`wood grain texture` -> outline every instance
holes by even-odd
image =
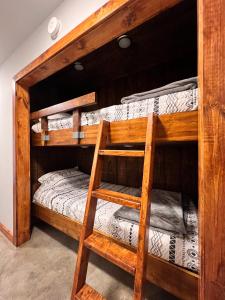
[[[77,110],[76,108],[73,112],[72,119],[73,117],[73,129],[72,127],[73,133],[79,133],[81,128],[81,112],[79,108]],[[74,140],[74,144],[79,144],[80,139],[79,138],[73,139]]]
[[[91,92],[96,91],[98,97],[97,101],[98,103],[97,108],[106,107],[112,105],[119,104],[121,97],[140,92],[146,91],[180,79],[196,76],[197,72],[197,23],[197,12],[195,0],[190,0],[181,3],[143,24],[135,28],[127,33],[132,40],[132,44],[130,48],[126,49],[119,48],[116,40],[106,44],[81,59],[81,61],[85,68],[84,72],[76,72],[72,64],[42,81],[34,86],[30,88],[31,107],[31,111],[35,111]],[[85,110],[93,110],[93,108],[86,108]]]
[[[138,243],[137,250],[137,261],[135,277],[134,288],[134,300],[143,300],[143,291],[144,283],[146,276],[146,263],[148,251],[149,231],[150,222],[151,200],[151,195],[153,183],[154,158],[155,148],[155,141],[157,125],[158,117],[153,114],[149,114],[148,121],[146,130],[145,151],[142,182],[141,197],[140,219],[139,222]]]
[[[39,177],[49,172],[50,172],[62,169],[74,168],[77,164],[77,150],[74,148],[64,147],[64,149],[59,148],[49,147],[44,149],[44,152],[42,147],[38,148],[31,148],[31,166],[30,170],[31,174],[31,197],[40,185],[38,181]]]
[[[40,118],[48,116],[53,114],[65,112],[72,110],[75,108],[83,107],[96,104],[96,93],[94,92],[75,98],[46,108],[32,113],[30,115],[30,119],[33,120],[37,120]]]
[[[30,205],[31,207],[30,198],[30,134],[29,113],[30,115],[29,106],[29,95],[26,89],[16,83],[16,93],[14,105],[14,164],[14,233],[13,231],[14,239],[14,244],[18,246],[30,239]]]
[[[198,192],[198,148],[196,143],[192,144],[186,144],[166,145],[159,145],[156,147],[155,158],[155,164],[153,180],[153,187],[155,188],[180,192],[190,196],[197,206]],[[105,157],[104,162],[103,176],[102,180],[113,183],[128,186],[140,188],[142,183],[143,159],[141,158],[135,158]],[[78,149],[78,153],[76,155],[79,168],[84,172],[90,173],[91,164],[93,155],[92,148],[87,149]]]
[[[13,242],[13,233],[2,224],[0,222],[0,231],[12,244]]]
[[[93,160],[91,173],[89,185],[85,210],[82,229],[81,232],[78,252],[74,277],[71,299],[74,299],[76,295],[84,285],[86,281],[87,270],[89,257],[89,250],[85,246],[84,242],[87,237],[92,234],[93,230],[96,211],[97,203],[97,199],[92,196],[92,192],[100,187],[102,173],[103,163],[103,158],[99,154],[99,150],[104,149],[106,146],[109,134],[109,123],[103,120],[102,120],[99,126],[98,134],[96,144]]]
[[[200,95],[199,126],[199,194],[200,216],[201,269],[201,274],[199,299],[203,300],[220,299],[225,299],[225,223],[224,219],[225,211],[225,203],[224,199],[225,191],[225,154],[224,150],[225,144],[225,46],[225,1],[221,0],[200,0],[198,8],[199,27],[198,31],[199,37],[199,73]]]
[[[94,252],[101,256],[130,273],[133,275],[135,274],[137,259],[136,253],[132,251],[125,247],[120,244],[118,244],[111,239],[107,237],[100,234],[92,233],[85,241],[85,246],[87,247]]]
[[[134,28],[167,9],[175,5],[181,1],[179,0],[168,0],[162,1],[154,0],[150,1],[140,0],[123,0],[115,1],[110,1],[73,30],[39,57],[33,62],[15,76],[15,80],[20,82],[23,86],[29,87],[40,81],[70,64],[119,36]],[[112,21],[114,25],[112,27]]]
[[[104,189],[97,189],[92,192],[92,196],[96,198],[104,200],[110,202],[115,203],[132,208],[134,208],[139,209],[141,205],[141,199],[140,197],[136,197],[131,195],[113,191]]]
[[[188,300],[198,300],[198,282],[199,276],[196,274],[185,269],[165,261],[152,255],[148,254],[146,276],[147,280],[171,293],[177,297],[181,299]],[[32,211],[33,215],[73,238],[79,240],[82,224],[55,212],[45,207],[41,206],[37,204],[32,204]],[[94,233],[100,233],[95,230]],[[128,247],[131,251],[133,249]]]
[[[108,156],[114,156],[131,157],[144,157],[144,151],[142,150],[100,150],[99,153],[99,155]]]
[[[177,113],[166,115],[162,115],[158,117],[158,122],[156,134],[156,143],[183,142],[198,141],[198,112],[196,111],[190,112]],[[112,122],[110,124],[110,140],[112,144],[133,143],[145,143],[145,138],[147,123],[147,118],[140,118],[131,120]],[[72,129],[61,129],[63,130],[49,131],[49,136],[50,140],[46,143],[46,146],[52,146],[73,145],[72,133]],[[81,131],[84,132],[84,138],[80,140],[80,145],[95,145],[96,141],[98,125],[94,125],[90,126],[81,126]],[[41,134],[32,132],[31,136],[32,146],[41,146]]]
[[[105,298],[101,295],[95,290],[91,287],[89,285],[85,284],[83,287],[75,297],[74,299],[77,300],[106,300],[106,298]]]
[[[40,124],[41,122],[41,140],[42,146],[45,146],[46,144],[46,135],[48,135],[48,121],[47,117],[41,117]]]
[[[93,160],[84,218],[81,234],[79,246],[73,287],[71,299],[75,299],[76,296],[85,284],[86,280],[89,255],[88,249],[92,250],[120,266],[135,276],[134,285],[134,295],[133,299],[138,300],[143,299],[143,294],[144,282],[146,275],[146,262],[148,251],[148,246],[150,218],[151,195],[153,179],[154,161],[155,140],[158,117],[151,113],[148,117],[145,138],[145,142],[144,161],[141,194],[140,198],[110,190],[98,189],[100,185],[101,181],[103,166],[103,157],[99,153],[110,151],[110,153],[115,154],[116,150],[106,150],[107,143],[110,135],[110,123],[103,120],[100,122],[94,156]],[[138,238],[137,253],[135,254],[129,251],[126,247],[123,249],[99,235],[93,234],[93,230],[97,204],[98,197],[106,201],[112,202],[131,207],[135,204],[140,208],[140,217]],[[132,263],[135,263],[135,269]],[[126,153],[134,153],[132,151]]]

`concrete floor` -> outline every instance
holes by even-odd
[[[0,300],[29,300],[33,299],[38,300],[69,300],[71,291],[75,261],[78,243],[65,235],[47,225],[41,224],[36,227],[34,227],[31,240],[19,248],[15,248],[7,239],[0,234]],[[132,290],[133,278],[127,273],[106,261],[96,255],[92,255],[90,261],[87,282],[106,297],[113,300],[123,300],[132,299]],[[146,284],[146,299],[157,300],[174,300],[177,299],[162,290],[150,284]]]

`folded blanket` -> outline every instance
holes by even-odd
[[[144,92],[135,94],[128,96],[122,98],[121,101],[122,104],[126,104],[134,102],[162,96],[169,94],[183,91],[197,88],[197,77],[193,77],[191,78],[190,78],[174,82],[161,87]]]
[[[150,225],[156,230],[164,232],[168,231],[181,234],[186,234],[186,229],[184,223],[183,214],[182,197],[181,193],[159,190],[153,189],[151,196],[151,210]],[[130,222],[137,224],[139,223],[139,210],[130,208],[123,206],[114,213],[115,218]]]

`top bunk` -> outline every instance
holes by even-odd
[[[104,119],[110,122],[111,130],[111,144],[124,144],[143,143],[145,139],[145,134],[148,114],[153,112],[159,114],[156,139],[158,143],[198,141],[198,86],[192,86],[183,90],[173,90],[163,94],[151,94],[152,90],[166,85],[172,82],[181,81],[188,78],[197,77],[197,30],[196,1],[184,1],[163,12],[159,15],[133,29],[124,36],[115,39],[68,66],[60,71],[36,84],[30,88],[31,120],[31,146],[54,146],[95,145],[99,120]],[[145,92],[151,96],[137,99],[133,96],[131,102],[129,96],[130,96]]]

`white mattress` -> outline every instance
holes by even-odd
[[[186,201],[184,207],[184,220],[187,232],[187,235],[177,235],[170,232],[162,233],[150,227],[150,235],[148,251],[153,254],[170,262],[197,272],[199,268],[198,247],[198,222],[197,211],[194,205],[191,201]],[[79,222],[83,221],[87,193],[89,181],[89,175],[79,172],[78,175],[65,178],[61,177],[56,179],[52,177],[41,185],[34,195],[33,202],[48,208]],[[117,204],[106,202],[102,200],[98,200],[95,222],[95,228],[104,233],[127,244],[135,247],[137,245],[138,229],[138,225],[118,219],[114,218],[114,212],[122,206]],[[101,185],[104,188],[131,194],[138,195],[139,189],[104,183]]]
[[[101,109],[89,112],[83,112],[81,115],[81,126],[98,124],[102,118],[103,119],[110,122],[115,121],[126,120],[144,117],[153,112],[159,115],[166,114],[170,114],[180,112],[193,111],[198,109],[198,89],[185,90],[187,91],[178,92],[162,96],[156,98],[152,98],[127,104],[116,105]],[[48,130],[58,130],[63,129],[72,128],[72,116],[66,118],[51,120],[48,121]],[[32,130],[37,133],[41,131],[41,126],[40,122],[32,125]]]

